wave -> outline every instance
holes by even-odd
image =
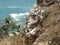
[[[27,12],[25,13],[19,13],[19,16],[22,16],[30,14]]]
[[[11,16],[9,17],[16,18],[18,14],[17,13],[8,14]]]
[[[5,8],[19,8],[21,7],[15,6],[8,6]]]
[[[30,14],[27,12],[25,13],[18,13],[20,14],[16,13],[14,13],[8,14],[13,18],[19,17],[22,16]]]
[[[19,20],[18,16],[19,17],[24,18],[22,16],[28,15],[30,13],[27,12],[25,13],[18,13],[20,14],[16,13],[12,13],[8,15],[13,18],[15,20]]]

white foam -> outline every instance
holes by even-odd
[[[30,13],[27,12],[25,13],[19,13],[19,16],[28,15]]]
[[[16,13],[13,13],[9,14],[10,16],[11,17],[15,20],[21,20],[17,18],[23,16],[30,14],[27,12],[25,13],[18,13],[20,14]]]
[[[5,8],[19,8],[21,7],[15,6],[8,6]]]
[[[17,18],[13,19],[13,21],[20,21],[22,19],[18,19]]]
[[[19,15],[17,13],[13,13],[9,15],[13,18],[15,18]]]
[[[13,18],[16,18],[18,16],[28,15],[30,13],[27,12],[25,13],[21,13],[17,14],[19,13],[13,13],[9,15]]]

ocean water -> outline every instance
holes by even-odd
[[[21,28],[24,28],[25,27],[25,23],[26,15],[30,14],[28,13],[32,6],[36,1],[37,0],[0,0],[0,26],[4,25],[3,24],[3,22],[6,17],[11,17],[14,21],[18,22],[16,23],[21,25]]]

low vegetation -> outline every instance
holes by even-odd
[[[7,18],[4,20],[4,25],[0,27],[0,45],[23,45],[24,44],[24,38],[22,37],[22,34],[20,32],[21,29],[20,29],[20,25],[16,25],[16,23],[9,18]],[[12,34],[14,34],[12,35]],[[17,34],[16,34],[17,33]],[[23,39],[22,39],[23,38]]]
[[[24,39],[25,41],[24,37],[23,40],[21,34],[13,36],[12,37],[8,36],[6,36],[2,39],[0,41],[0,45],[24,45],[25,44]]]

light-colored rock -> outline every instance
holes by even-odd
[[[19,32],[15,32],[17,36],[19,34],[21,34]]]
[[[14,36],[14,34],[10,34],[9,32],[9,36]]]

